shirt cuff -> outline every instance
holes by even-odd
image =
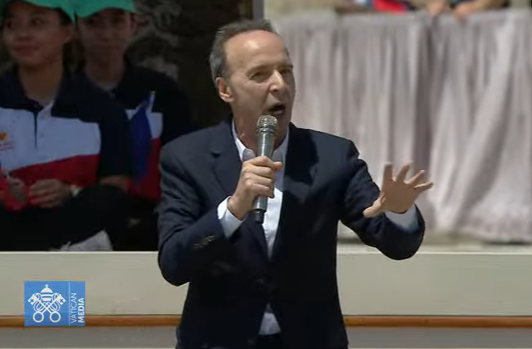
[[[387,211],[385,214],[390,221],[391,221],[396,225],[404,230],[410,232],[414,232],[418,229],[419,225],[416,209],[415,205],[412,205],[406,212],[402,213],[396,213]]]
[[[227,238],[230,238],[235,231],[239,228],[243,221],[238,220],[227,208],[227,204],[229,197],[228,197],[218,205],[217,212],[218,218],[222,226],[224,233]]]

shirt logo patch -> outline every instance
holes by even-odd
[[[13,142],[11,141],[7,132],[0,131],[0,151],[8,150],[13,148]]]

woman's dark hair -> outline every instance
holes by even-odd
[[[71,71],[75,69],[80,58],[79,51],[76,44],[72,41],[67,43],[63,47],[63,59],[64,65],[66,70]],[[8,53],[4,45],[0,42],[0,72],[1,72],[12,67],[13,62]],[[53,9],[58,13],[61,25],[66,26],[75,24],[73,22],[67,13],[60,9]],[[3,18],[5,18],[7,6],[2,14],[2,21],[0,25],[0,29],[3,30],[4,26]]]

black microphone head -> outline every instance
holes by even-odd
[[[271,115],[261,115],[257,123],[256,132],[271,132],[275,133],[277,129],[277,118]]]

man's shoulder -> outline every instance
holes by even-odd
[[[330,149],[331,147],[336,148],[344,148],[349,147],[352,143],[352,141],[348,139],[332,134],[321,131],[297,127],[296,131],[299,137],[303,137],[308,139],[312,141],[319,148],[323,148]]]

